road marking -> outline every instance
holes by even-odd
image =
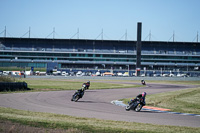
[[[147,111],[161,112],[162,113],[177,114],[191,116],[199,116],[200,118],[200,114],[194,114],[184,113],[174,112],[170,112],[170,109],[159,108],[155,107],[145,106],[141,109]],[[123,107],[124,107],[128,106],[121,101],[115,100],[114,100],[110,102],[112,103],[112,104]]]

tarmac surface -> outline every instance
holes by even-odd
[[[72,102],[71,98],[75,91],[74,90],[70,91],[60,91],[38,92],[19,93],[7,94],[0,94],[0,106],[4,107],[8,107],[17,109],[24,110],[39,112],[46,112],[81,117],[95,118],[108,120],[123,121],[131,122],[148,123],[162,125],[186,126],[189,127],[200,127],[200,116],[191,116],[175,114],[163,113],[162,112],[146,111],[144,110],[140,112],[129,111],[125,111],[125,108],[111,104],[111,101],[126,98],[134,97],[138,94],[144,91],[148,94],[152,94],[183,89],[189,88],[193,88],[196,86],[182,85],[170,85],[158,84],[154,84],[149,84],[145,87],[139,88],[126,88],[116,89],[94,90],[86,90],[85,94],[82,99],[77,102]]]

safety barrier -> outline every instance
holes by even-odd
[[[28,86],[26,82],[0,82],[0,91],[14,91],[25,90],[29,90]]]

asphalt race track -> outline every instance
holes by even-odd
[[[75,91],[61,91],[39,92],[18,93],[10,94],[0,94],[0,106],[4,107],[8,107],[23,110],[33,111],[40,112],[47,112],[59,114],[64,114],[74,116],[86,117],[102,119],[109,120],[123,121],[145,123],[149,123],[163,125],[187,126],[190,127],[200,127],[200,116],[190,116],[175,114],[163,113],[147,111],[136,112],[132,111],[127,111],[122,107],[111,104],[111,100],[116,100],[124,98],[135,97],[136,95],[145,91],[149,94],[151,94],[163,92],[176,90],[180,89],[193,88],[194,86],[173,85],[153,84],[148,84],[148,87],[138,88],[129,88],[101,90],[86,90],[84,97],[77,102],[71,102],[71,97]]]

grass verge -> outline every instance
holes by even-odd
[[[114,132],[125,132],[148,133],[146,132],[151,133],[161,132],[165,133],[174,132],[181,132],[185,133],[189,132],[193,132],[195,133],[200,132],[200,128],[184,127],[172,126],[156,125],[150,124],[146,124],[131,122],[114,121],[108,120],[103,120],[92,118],[86,118],[74,117],[65,115],[61,115],[49,113],[32,112],[13,109],[0,107],[0,118],[1,120],[10,121],[17,123],[34,127],[41,127],[51,129],[62,129],[70,131],[81,132],[103,132],[107,133]]]
[[[53,90],[75,90],[80,89],[82,85],[85,81],[76,80],[72,80],[56,79],[33,79],[30,78],[26,79],[20,79],[28,83],[28,87],[32,89],[32,90],[36,90],[38,91],[43,90],[41,91],[46,90],[50,91]],[[113,83],[99,82],[95,82],[91,81],[90,89],[106,89],[123,88],[128,88],[141,87],[142,85],[127,84],[123,83]]]
[[[154,106],[168,108],[172,110],[172,111],[184,113],[189,113],[200,114],[200,87],[196,88],[190,89],[181,90],[177,91],[175,91],[164,93],[152,95],[149,96],[147,102],[149,105],[153,105]]]

